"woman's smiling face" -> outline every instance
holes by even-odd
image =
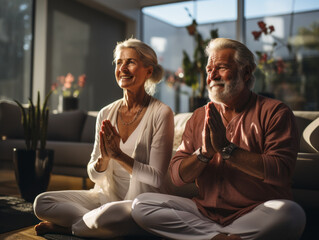
[[[138,54],[133,48],[123,48],[119,53],[117,57],[115,62],[116,66],[115,70],[115,74],[118,85],[123,89],[136,90],[143,86],[144,89],[144,84],[146,80],[151,76],[152,72],[152,67],[145,67]]]

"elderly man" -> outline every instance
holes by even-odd
[[[145,193],[137,197],[133,204],[133,218],[139,225],[151,233],[171,239],[191,240],[216,239],[299,239],[303,231],[305,223],[305,214],[301,207],[296,203],[292,201],[291,181],[299,145],[297,129],[292,111],[285,105],[279,101],[257,95],[251,91],[254,84],[254,78],[253,73],[256,67],[253,54],[245,45],[233,40],[218,38],[211,41],[206,49],[208,57],[207,69],[207,83],[209,95],[211,102],[205,106],[196,110],[186,125],[181,144],[170,164],[170,172],[173,183],[178,186],[193,182],[198,186],[199,196],[189,199],[167,195],[151,193]]]

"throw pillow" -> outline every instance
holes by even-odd
[[[319,116],[318,118],[311,122],[304,130],[302,136],[303,141],[301,141],[305,144],[304,148],[310,153],[318,153],[319,151]]]
[[[48,131],[48,140],[63,141],[80,141],[86,115],[83,111],[77,110],[75,111],[67,111],[62,113],[54,114],[50,114],[49,118]]]

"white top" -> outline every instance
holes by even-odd
[[[120,199],[124,199],[129,187],[131,176],[117,161],[114,161],[113,178],[115,195]],[[140,122],[134,131],[130,135],[125,143],[124,144],[121,138],[120,143],[120,149],[127,155],[132,157],[132,156],[134,149],[136,139],[141,127],[141,122]],[[117,126],[116,129],[118,130]],[[143,117],[144,118],[145,114]]]
[[[101,203],[113,201],[133,199],[142,192],[167,192],[163,183],[171,157],[174,132],[174,118],[172,110],[166,105],[156,99],[151,98],[149,105],[139,125],[129,138],[124,146],[120,145],[123,152],[126,147],[131,148],[131,154],[127,154],[135,160],[130,178],[129,186],[126,191],[123,177],[123,173],[119,170],[116,160],[111,159],[108,166],[107,170],[103,172],[97,172],[94,167],[97,160],[101,155],[99,147],[99,132],[101,128],[102,120],[109,119],[113,126],[116,126],[117,113],[122,101],[121,99],[103,108],[99,113],[97,118],[95,140],[94,147],[88,167],[88,174],[90,178],[95,184],[93,191],[97,191],[102,193]],[[120,190],[121,186],[125,188]]]

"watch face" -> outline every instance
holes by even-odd
[[[230,144],[222,149],[221,154],[224,160],[225,159],[229,159],[231,156],[234,150],[238,148],[235,144],[231,143]]]
[[[221,154],[223,159],[229,159],[230,157],[230,155],[228,149],[225,148],[227,147],[223,148]]]

